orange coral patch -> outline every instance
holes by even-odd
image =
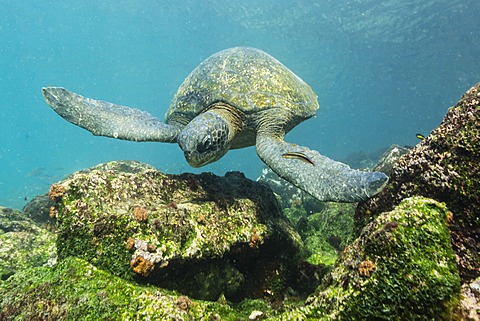
[[[145,259],[141,256],[137,256],[135,260],[132,260],[131,264],[131,267],[135,273],[145,276],[147,276],[152,272],[154,267],[154,263],[150,262],[151,261]]]
[[[135,206],[133,209],[133,213],[132,213],[135,219],[142,222],[147,220],[148,218],[148,211],[144,208],[140,206]]]
[[[65,192],[65,189],[62,185],[58,184],[52,184],[49,191],[48,196],[50,199],[54,201],[63,196]]]
[[[361,276],[365,276],[368,277],[376,270],[376,266],[375,263],[369,260],[364,260],[366,261],[362,261],[359,265],[358,270]]]

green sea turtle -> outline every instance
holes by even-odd
[[[255,145],[259,157],[275,172],[284,179],[322,201],[357,202],[372,196],[383,188],[388,179],[383,173],[357,171],[342,163],[329,159],[316,151],[283,141],[284,135],[299,123],[313,116],[319,107],[316,95],[306,83],[273,57],[258,49],[240,47],[223,50],[209,57],[193,70],[178,89],[166,113],[164,122],[146,112],[137,109],[83,97],[60,87],[47,87],[42,89],[45,100],[64,119],[97,135],[135,141],[177,142],[184,153],[186,159],[191,166],[198,167],[219,160],[228,150]]]

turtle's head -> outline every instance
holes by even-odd
[[[178,142],[183,152],[188,163],[193,167],[200,167],[213,162],[221,158],[230,148],[230,143],[229,134],[230,130],[227,121],[220,115],[210,112],[206,112],[196,117],[183,129],[178,138]]]

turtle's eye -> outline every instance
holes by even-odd
[[[209,137],[205,137],[202,142],[197,145],[197,152],[202,153],[204,153],[213,150],[213,146],[214,147],[210,138]]]

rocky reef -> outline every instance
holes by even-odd
[[[393,167],[389,183],[381,193],[359,206],[356,214],[357,222],[359,229],[374,218],[380,213],[391,210],[405,198],[417,195],[428,197],[445,203],[451,212],[451,222],[449,226],[455,252],[457,256],[460,274],[464,281],[470,281],[480,276],[480,84],[477,84],[465,93],[458,103],[450,109],[440,125],[408,153],[399,159]]]
[[[353,225],[353,216],[355,209],[355,205],[348,203],[325,203],[319,211],[309,215],[303,206],[294,206],[284,209],[286,215],[300,235],[304,244],[304,260],[309,263],[316,266],[321,265],[327,267],[332,267],[340,253],[348,243],[352,241]]]
[[[7,320],[313,320],[479,320],[480,298],[479,216],[480,210],[480,83],[468,91],[456,105],[449,110],[441,125],[411,150],[392,145],[376,168],[391,174],[389,184],[379,195],[359,205],[317,202],[268,173],[258,183],[247,179],[240,173],[234,172],[221,177],[209,173],[199,174],[166,175],[148,165],[133,161],[109,162],[73,174],[52,186],[48,194],[34,198],[22,211],[0,208],[0,320]]]
[[[381,214],[364,228],[359,238],[345,248],[331,273],[325,277],[321,286],[305,301],[288,298],[280,310],[267,299],[245,299],[237,303],[227,300],[223,294],[215,301],[198,300],[175,291],[170,291],[161,287],[121,277],[75,256],[62,257],[54,267],[44,266],[20,270],[5,281],[0,283],[0,316],[2,320],[24,319],[77,320],[81,319],[112,320],[162,319],[167,320],[366,320],[371,319],[394,320],[461,320],[457,307],[460,300],[460,281],[448,228],[450,211],[443,204],[430,199],[418,197],[406,199],[392,211]],[[475,308],[475,283],[467,287],[471,294],[470,301],[463,301]]]
[[[320,201],[281,178],[268,167],[263,167],[261,176],[257,178],[257,182],[267,185],[274,193],[282,208],[292,208],[299,207],[304,209],[307,214],[311,214],[319,212],[325,207],[325,203]]]
[[[227,173],[225,177],[219,177],[209,173],[199,174],[166,175],[152,168],[147,168],[134,172],[125,170],[125,166],[141,168],[141,164],[115,162],[74,174],[62,182],[52,185],[49,195],[57,204],[51,209],[57,220],[58,254],[60,259],[72,256],[80,257],[100,268],[129,280],[152,284],[183,292],[197,298],[215,300],[223,295],[232,300],[238,300],[245,296],[248,289],[262,289],[256,295],[250,290],[248,295],[261,296],[266,291],[273,293],[284,290],[277,284],[275,289],[269,287],[271,270],[283,271],[274,277],[280,279],[288,278],[286,265],[295,262],[296,255],[301,252],[302,244],[299,236],[283,215],[271,191],[263,185],[248,180],[240,173]]]
[[[96,267],[81,259],[72,256],[61,261],[53,268],[42,267],[21,271],[14,275],[0,287],[1,298],[0,320],[180,320],[237,320],[237,318],[248,319],[250,313],[256,309],[265,310],[265,306],[259,302],[251,305],[247,302],[235,309],[226,304],[195,300],[182,295],[152,286],[143,286],[128,282]]]
[[[56,261],[56,256],[55,235],[47,230],[35,224],[32,220],[25,216],[22,212],[8,208],[0,207],[0,280],[4,280],[17,272],[36,266],[47,265],[53,265]]]
[[[420,198],[410,198],[405,200],[392,211],[381,214],[365,227],[358,238],[344,250],[333,271],[326,277],[316,293],[307,300],[305,306],[285,315],[284,319],[331,320],[452,320],[454,309],[459,299],[460,281],[448,229],[450,211],[444,205],[430,199]]]

